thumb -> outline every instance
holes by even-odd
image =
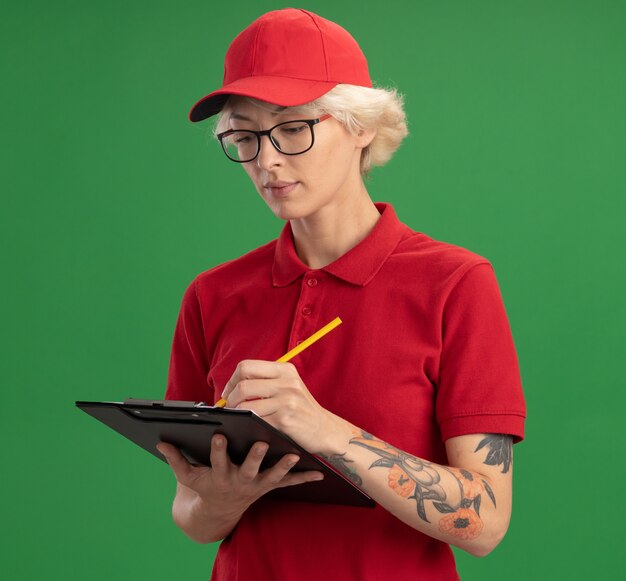
[[[163,442],[159,442],[156,447],[159,452],[163,455],[173,471],[176,478],[182,485],[188,480],[191,472],[193,471],[193,467],[176,447],[170,444]]]

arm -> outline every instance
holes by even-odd
[[[439,465],[406,453],[361,430],[354,429],[344,448],[345,452],[332,454],[329,459],[342,473],[352,478],[378,502],[403,522],[425,534],[456,546],[476,556],[484,556],[493,550],[504,536],[510,519],[511,507],[511,436],[490,434],[460,436],[447,441],[446,445],[450,466]]]
[[[378,503],[408,525],[428,535],[459,547],[476,556],[486,555],[499,543],[507,529],[511,510],[511,440],[510,436],[482,435],[468,435],[449,439],[446,444],[450,466],[439,465],[406,453],[365,432],[320,406],[311,395],[292,364],[261,361],[242,361],[222,394],[229,406],[252,410],[311,452],[321,455],[368,493]]]

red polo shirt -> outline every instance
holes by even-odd
[[[293,360],[305,384],[321,405],[363,429],[413,455],[446,465],[445,439],[471,433],[506,433],[522,440],[525,408],[516,353],[495,274],[488,260],[465,249],[431,239],[399,222],[390,204],[376,204],[382,216],[368,237],[333,263],[321,269],[310,269],[297,258],[289,222],[278,239],[245,255],[200,274],[185,292],[174,338],[166,398],[171,399],[216,402],[239,361],[246,359],[275,360],[338,315],[343,324]],[[260,499],[245,514],[233,532],[220,546],[211,579],[232,581],[285,580],[449,580],[458,579],[450,546],[413,530],[380,507],[366,509]]]

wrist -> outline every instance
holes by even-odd
[[[354,435],[355,428],[348,422],[342,418],[328,411],[329,420],[324,431],[324,436],[320,442],[319,449],[315,450],[315,453],[327,457],[340,456],[345,454],[348,450],[350,440]]]

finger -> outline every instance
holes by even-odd
[[[157,445],[157,450],[163,455],[173,471],[176,478],[181,484],[185,484],[190,481],[194,468],[176,447],[170,444],[163,442],[159,442]]]
[[[226,384],[226,385],[221,394],[220,398],[228,401],[230,394],[239,380],[235,375],[237,372],[237,371],[233,374]]]
[[[251,448],[246,457],[239,470],[239,475],[240,479],[249,482],[253,480],[258,476],[260,467],[269,447],[268,443],[262,442],[256,442]]]
[[[272,424],[270,417],[279,411],[283,407],[278,398],[274,397],[265,399],[247,400],[236,405],[237,409],[244,409],[252,411],[259,416],[264,418]]]
[[[228,401],[229,407],[237,407],[241,402],[271,397],[276,394],[279,388],[276,383],[276,379],[241,379],[231,391],[228,397]]]
[[[237,366],[233,374],[227,383],[222,393],[222,399],[229,399],[230,394],[238,383],[244,379],[273,379],[278,377],[283,373],[287,372],[291,373],[295,368],[291,363],[283,363],[261,360],[242,360]]]
[[[273,488],[277,487],[299,460],[298,456],[294,454],[287,454],[280,459],[274,466],[266,470],[262,474],[262,480],[269,488]]]
[[[320,481],[324,479],[324,475],[322,472],[314,471],[301,472],[289,473],[284,477],[281,480],[274,488],[281,488],[305,483],[309,482]]]
[[[210,457],[211,467],[215,470],[217,475],[225,474],[231,466],[231,463],[227,451],[227,438],[221,434],[214,434],[211,441]]]

